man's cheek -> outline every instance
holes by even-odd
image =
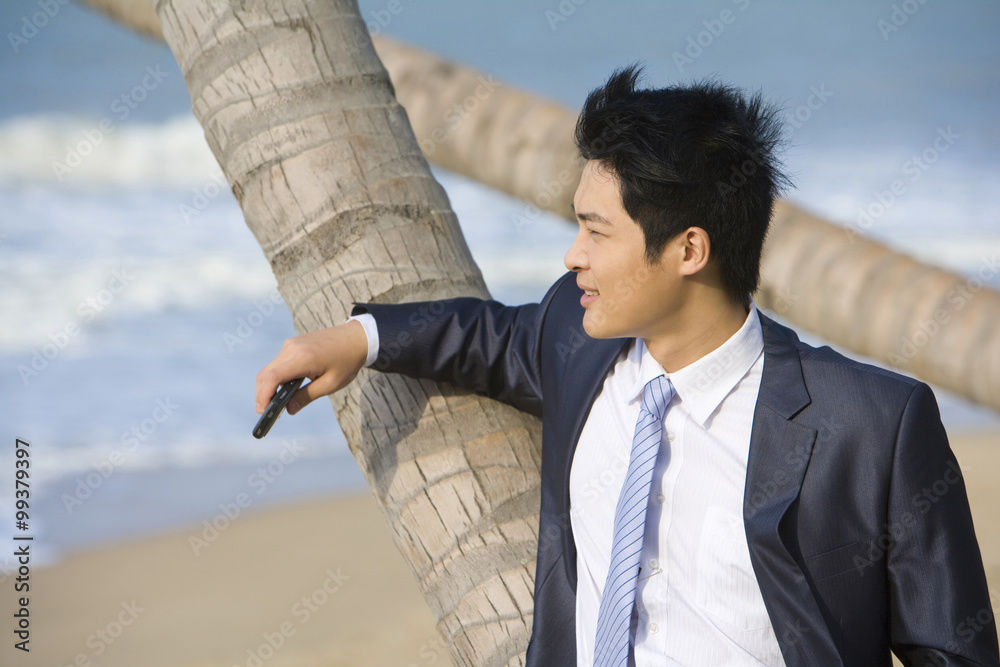
[[[616,284],[613,296],[615,297],[610,300],[609,306],[619,310],[629,300],[634,297],[635,291],[635,287],[634,282],[627,280],[623,280],[618,284]]]

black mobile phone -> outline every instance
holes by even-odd
[[[287,382],[279,386],[274,397],[272,399],[258,421],[253,431],[253,436],[258,439],[263,438],[269,431],[291,398],[301,385],[305,378],[298,378]]]

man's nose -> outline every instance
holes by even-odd
[[[584,242],[586,233],[586,229],[581,229],[574,240],[564,257],[564,264],[568,270],[576,272],[586,269],[588,265],[586,253],[584,249]]]

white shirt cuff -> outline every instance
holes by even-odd
[[[363,313],[356,316],[352,316],[346,321],[357,321],[363,326],[368,342],[368,352],[364,367],[370,367],[377,360],[379,349],[379,338],[377,326],[374,317],[369,313]]]

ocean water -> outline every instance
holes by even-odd
[[[71,3],[42,20],[38,3],[14,0],[0,12],[0,287],[0,393],[4,442],[0,450],[0,540],[13,532],[13,445],[16,437],[31,442],[32,529],[38,551],[51,562],[65,552],[171,528],[217,520],[242,492],[257,506],[364,487],[326,401],[279,422],[264,441],[252,439],[254,376],[294,331],[270,270],[209,152],[170,51]],[[360,9],[371,31],[388,34],[478,67],[498,78],[574,107],[617,66],[642,60],[651,85],[711,76],[761,91],[784,106],[791,141],[784,158],[798,188],[788,196],[816,212],[932,263],[971,275],[1000,251],[1000,126],[995,117],[1000,101],[1000,43],[995,38],[1000,8],[995,2],[880,2],[804,3],[740,0],[688,3],[570,1],[489,3],[364,1]],[[525,205],[453,174],[438,172],[494,296],[509,303],[536,300],[563,270],[562,255],[574,235],[572,227],[550,215],[528,226],[514,224]],[[1000,426],[997,415],[939,391],[946,426],[954,430]]]

